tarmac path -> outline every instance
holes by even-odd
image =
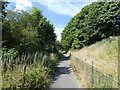
[[[55,76],[54,81],[51,86],[50,88],[81,88],[78,80],[76,79],[71,67],[69,66],[70,62],[70,61],[67,55],[65,53],[64,55],[61,59],[61,60],[58,65],[57,68],[58,68]]]

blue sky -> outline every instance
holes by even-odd
[[[87,1],[79,0],[35,0],[37,1],[33,0],[35,1],[29,0],[7,0],[11,2],[8,6],[8,8],[14,10],[12,11],[24,10],[28,10],[32,9],[33,6],[41,10],[43,15],[49,20],[50,20],[52,24],[53,24],[55,28],[55,32],[57,36],[57,40],[59,40],[60,42],[61,38],[61,34],[64,28],[73,16],[77,14],[82,8],[83,7],[86,5],[89,5],[92,1],[85,0]]]

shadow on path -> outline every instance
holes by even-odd
[[[55,72],[54,80],[57,80],[60,75],[65,74],[70,74],[71,73],[69,65],[66,65],[69,63],[66,63],[69,59],[70,61],[69,57],[68,57],[64,55],[63,56],[59,62],[59,65],[57,67],[56,74]],[[62,67],[62,65],[63,65],[63,66]]]
[[[60,61],[67,61],[71,59],[67,56],[65,55],[64,55],[63,56]]]
[[[70,62],[69,59],[70,61],[69,56],[68,58],[66,54],[64,54],[64,55],[61,59],[58,65],[57,64],[57,69],[55,75],[53,79],[54,80],[50,87],[51,88],[80,88],[80,86],[77,81],[74,77],[72,70],[73,69],[69,66]]]

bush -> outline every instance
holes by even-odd
[[[3,67],[3,71],[6,71],[9,65],[9,67],[10,68],[13,70],[13,65],[15,61],[15,59],[18,55],[18,51],[14,48],[7,50],[7,48],[3,48],[2,51],[2,61],[3,65],[2,63]],[[7,63],[9,64],[8,66]]]
[[[18,54],[18,51],[14,48],[7,50],[7,48],[2,48],[2,56],[5,57],[9,57],[12,62],[17,56]]]
[[[26,77],[25,86],[31,88],[32,87],[41,89],[48,88],[49,85],[51,81],[49,75],[50,69],[48,68],[43,67],[45,66],[41,66],[38,68],[33,68],[33,69],[28,71],[25,77]]]

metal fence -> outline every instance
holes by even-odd
[[[118,88],[118,84],[119,86],[120,84],[118,81],[118,80],[117,76],[109,75],[102,72],[94,68],[94,65],[92,61],[91,64],[92,65],[90,65],[84,61],[79,59],[80,58],[78,58],[71,54],[71,64],[78,77],[80,78],[81,82],[83,85],[85,87],[90,88],[88,87],[95,88]]]

